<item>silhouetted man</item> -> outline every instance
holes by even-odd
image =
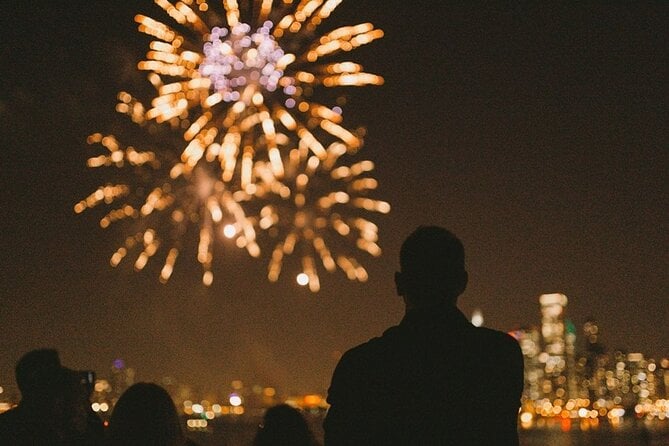
[[[38,349],[25,354],[16,365],[16,379],[22,398],[18,406],[0,415],[0,444],[19,446],[63,445],[73,446],[96,445],[101,443],[103,432],[102,422],[92,411],[89,400],[91,388],[89,382],[82,382],[81,373],[66,368],[61,365],[57,350],[51,349]]]
[[[518,445],[517,418],[523,384],[523,359],[518,343],[507,334],[484,328],[474,327],[456,307],[456,301],[467,285],[468,275],[465,269],[463,244],[451,233],[440,227],[419,227],[402,245],[400,255],[401,271],[395,274],[397,293],[404,299],[405,315],[400,324],[385,331],[383,335],[346,352],[335,369],[327,399],[331,406],[324,423],[326,445],[460,445],[465,446],[488,445]]]

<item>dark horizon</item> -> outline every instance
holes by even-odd
[[[40,346],[56,347],[66,367],[105,371],[117,357],[138,370],[140,380],[158,380],[162,373],[216,392],[237,378],[298,393],[325,392],[339,353],[378,334],[401,319],[403,310],[392,281],[401,242],[419,224],[437,224],[452,230],[464,242],[471,282],[458,304],[467,316],[480,307],[487,326],[505,331],[540,323],[538,295],[558,291],[568,296],[567,316],[579,327],[590,317],[598,319],[606,347],[640,351],[657,358],[669,356],[666,340],[669,336],[667,180],[668,165],[665,80],[668,5],[651,2],[632,5],[471,6],[442,4],[417,8],[404,2],[344,1],[328,21],[328,26],[373,22],[386,36],[345,56],[386,79],[382,87],[350,88],[344,116],[347,127],[367,127],[361,159],[373,159],[380,186],[376,196],[392,203],[391,214],[377,217],[382,258],[360,257],[371,278],[364,284],[349,282],[342,273],[321,275],[322,290],[314,295],[285,277],[277,285],[266,282],[266,252],[259,262],[237,248],[223,247],[217,259],[214,285],[202,287],[199,264],[183,255],[169,284],[159,284],[159,261],[136,274],[129,263],[111,269],[108,259],[126,235],[114,229],[100,230],[96,214],[74,214],[73,206],[104,181],[104,176],[85,167],[91,152],[85,138],[94,131],[123,135],[122,120],[114,111],[117,91],[143,92],[149,84],[134,66],[146,53],[148,40],[136,30],[135,13],[162,17],[160,8],[147,0],[130,5],[101,0],[63,5],[2,2],[1,53],[4,88],[0,96],[2,156],[2,205],[7,219],[1,239],[0,349],[3,353],[0,384],[13,383],[13,365],[24,352]]]

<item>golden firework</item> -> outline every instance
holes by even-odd
[[[165,0],[155,1],[174,20],[174,27],[143,15],[135,16],[141,31],[153,37],[146,59],[137,68],[150,72],[149,78],[158,92],[145,116],[158,122],[177,121],[186,129],[183,136],[186,144],[181,156],[185,171],[194,168],[201,159],[221,164],[223,182],[231,182],[238,172],[243,190],[251,184],[253,164],[257,161],[269,162],[275,177],[281,178],[284,172],[283,159],[287,150],[279,133],[289,133],[321,159],[326,156],[325,146],[315,133],[322,131],[342,141],[349,151],[356,151],[361,145],[360,139],[341,125],[341,118],[337,110],[312,100],[315,89],[345,86],[379,85],[384,82],[380,76],[364,72],[361,65],[348,61],[322,62],[341,52],[346,52],[384,36],[383,32],[366,23],[338,28],[321,36],[314,34],[318,26],[342,1],[303,0],[294,5],[292,1],[256,1],[243,5],[249,15],[244,22],[238,1],[223,1],[218,10],[206,1],[171,3]]]
[[[145,133],[150,142],[157,127],[179,137],[177,142],[144,151],[121,145],[113,135],[92,134],[88,142],[104,152],[88,160],[89,167],[116,167],[124,180],[104,185],[74,206],[77,213],[100,204],[122,203],[99,220],[102,228],[120,220],[133,221],[136,228],[110,259],[114,266],[134,251],[137,271],[161,250],[165,258],[160,281],[168,281],[187,235],[196,232],[197,258],[203,267],[203,283],[209,286],[213,282],[212,259],[219,238],[233,238],[255,258],[261,254],[256,234],[259,230],[272,251],[268,276],[273,282],[279,278],[284,258],[298,251],[303,268],[298,281],[316,292],[320,287],[317,264],[332,272],[339,266],[351,280],[366,280],[368,274],[353,256],[346,254],[352,246],[378,257],[377,226],[360,214],[389,211],[389,204],[366,196],[377,187],[370,173],[374,165],[369,161],[355,162],[352,157],[362,146],[361,132],[344,127],[341,107],[316,101],[323,89],[383,84],[381,76],[364,72],[362,65],[336,57],[384,36],[369,23],[340,27],[319,36],[317,28],[335,9],[342,0],[258,0],[239,3],[233,0],[219,2],[154,0],[169,17],[157,19],[142,15],[135,16],[140,31],[152,37],[146,57],[138,64],[156,90],[148,108],[126,91],[119,93],[117,111],[129,116]]]
[[[368,277],[366,270],[353,255],[349,254],[351,245],[375,257],[381,256],[381,249],[378,244],[378,226],[365,217],[375,212],[386,214],[391,210],[387,202],[370,198],[369,193],[377,188],[378,182],[370,175],[375,165],[368,160],[347,164],[341,159],[346,156],[346,146],[335,142],[326,148],[326,156],[322,159],[310,153],[306,147],[292,149],[285,162],[286,166],[284,179],[273,178],[271,166],[257,163],[256,170],[259,179],[255,203],[262,203],[267,198],[259,213],[258,225],[262,234],[276,241],[269,261],[268,276],[269,281],[278,281],[286,257],[296,253],[301,260],[300,272],[295,279],[301,285],[308,285],[311,291],[316,292],[320,289],[319,268],[333,273],[339,266],[350,280],[366,281]]]
[[[213,282],[212,264],[215,241],[223,237],[235,240],[238,247],[246,249],[250,255],[256,257],[260,255],[260,249],[255,240],[254,220],[248,218],[233,191],[225,188],[223,183],[215,178],[206,164],[202,164],[186,174],[175,175],[173,171],[182,169],[182,164],[174,159],[174,151],[168,143],[163,142],[153,150],[140,150],[121,144],[115,136],[96,133],[89,136],[88,143],[103,151],[99,155],[89,158],[87,165],[92,168],[115,168],[120,179],[118,183],[108,183],[99,187],[87,197],[76,204],[74,208],[76,214],[103,204],[114,208],[102,216],[99,223],[102,228],[108,228],[111,224],[121,221],[129,221],[132,233],[111,257],[110,262],[114,267],[131,254],[135,255],[134,268],[139,271],[163,248],[164,264],[160,273],[160,282],[167,282],[172,274],[175,262],[186,240],[197,237],[197,258],[203,267],[202,283],[209,285]],[[156,138],[146,133],[143,140],[151,140]]]

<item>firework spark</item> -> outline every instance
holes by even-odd
[[[112,266],[117,266],[125,258],[135,254],[134,268],[140,272],[163,247],[164,263],[160,273],[160,282],[167,282],[172,274],[176,260],[180,253],[185,240],[197,237],[197,258],[203,267],[203,284],[210,285],[213,280],[212,264],[215,242],[222,237],[235,240],[238,247],[245,248],[251,256],[258,257],[261,251],[255,240],[256,235],[252,219],[248,218],[234,193],[212,175],[207,165],[201,164],[187,174],[176,174],[183,169],[180,162],[174,161],[173,150],[168,150],[169,144],[162,143],[159,150],[139,151],[132,146],[123,146],[115,136],[96,133],[89,136],[88,143],[97,148],[104,150],[102,154],[89,158],[88,166],[92,168],[115,168],[121,180],[117,183],[107,183],[76,204],[74,209],[77,214],[100,205],[117,206],[102,216],[99,223],[102,228],[107,228],[114,223],[126,220],[133,229],[121,247],[115,251],[110,260]],[[121,102],[118,110],[129,111]],[[141,105],[134,104],[133,110],[141,109]],[[151,139],[147,133],[143,139]],[[127,97],[124,92],[119,97]]]
[[[263,206],[259,213],[258,227],[273,240],[277,240],[272,252],[268,270],[268,279],[275,282],[279,279],[285,257],[296,254],[301,258],[301,271],[296,278],[299,285],[308,285],[311,291],[316,292],[320,289],[319,268],[333,273],[339,266],[350,280],[366,281],[368,277],[366,270],[353,255],[346,254],[352,245],[372,256],[377,257],[382,253],[378,243],[378,227],[360,214],[388,213],[391,207],[387,202],[368,198],[369,192],[375,190],[378,184],[370,175],[375,165],[367,160],[347,165],[341,160],[346,154],[346,147],[340,143],[333,143],[326,150],[326,156],[322,159],[310,154],[306,147],[292,150],[286,160],[286,174],[281,181],[272,177],[271,166],[258,164],[256,171],[261,179],[256,194],[260,203],[265,196],[270,196],[269,202]]]
[[[337,28],[321,36],[315,31],[343,0],[258,0],[243,2],[224,0],[220,2],[154,0],[170,18],[164,22],[144,15],[135,16],[140,31],[152,37],[145,59],[138,64],[138,69],[146,72],[157,93],[147,108],[130,94],[121,92],[116,110],[131,117],[140,128],[155,125],[181,135],[179,144],[138,153],[133,147],[122,147],[113,135],[92,134],[88,142],[107,151],[89,160],[89,167],[113,166],[143,181],[140,188],[133,180],[104,185],[74,207],[77,213],[100,204],[124,203],[100,219],[103,228],[118,220],[134,220],[140,228],[112,255],[111,264],[116,265],[133,250],[139,252],[134,265],[139,271],[160,249],[166,252],[160,281],[168,281],[184,241],[181,237],[197,228],[197,260],[204,266],[203,283],[211,285],[213,249],[220,235],[234,239],[254,257],[260,254],[255,231],[265,232],[275,244],[269,267],[269,280],[278,280],[284,256],[301,251],[302,267],[298,280],[316,292],[320,287],[315,258],[328,272],[340,267],[351,280],[367,280],[367,271],[351,256],[332,253],[350,251],[346,241],[374,256],[380,255],[375,225],[357,213],[388,212],[389,204],[366,197],[377,183],[369,174],[374,165],[368,161],[346,165],[340,161],[362,148],[361,134],[344,128],[341,107],[324,105],[314,99],[323,89],[382,84],[382,77],[364,72],[362,66],[348,60],[335,60],[338,53],[347,52],[382,37],[384,33],[367,23]]]
[[[351,153],[361,146],[360,138],[341,126],[340,116],[331,108],[313,101],[310,96],[321,87],[376,85],[383,83],[381,76],[363,72],[361,65],[349,61],[321,62],[342,51],[349,51],[383,36],[383,32],[366,23],[338,28],[322,36],[315,36],[316,27],[328,17],[341,1],[304,0],[295,5],[291,2],[254,1],[243,9],[249,12],[248,23],[242,21],[241,9],[236,1],[223,1],[223,9],[217,12],[205,1],[171,3],[165,0],[155,0],[175,21],[176,28],[143,15],[135,17],[141,31],[155,38],[145,60],[138,65],[138,69],[147,71],[158,92],[145,116],[158,122],[177,120],[187,129],[183,135],[187,145],[181,156],[186,170],[193,168],[201,158],[221,164],[223,182],[231,182],[237,170],[241,176],[241,187],[246,189],[252,182],[252,167],[256,161],[269,162],[274,176],[280,178],[284,175],[283,157],[289,148],[283,147],[279,133],[290,133],[322,160],[326,155],[325,146],[315,133],[324,132],[342,141]]]

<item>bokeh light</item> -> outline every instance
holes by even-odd
[[[141,271],[155,255],[164,258],[159,280],[166,283],[172,276],[177,258],[195,240],[197,261],[202,265],[202,284],[213,284],[213,255],[229,238],[255,258],[261,256],[261,247],[256,241],[257,231],[266,231],[265,243],[271,253],[268,279],[278,280],[282,262],[277,253],[292,255],[291,243],[300,246],[302,269],[313,292],[321,289],[315,259],[318,255],[325,270],[333,272],[339,267],[350,280],[367,281],[367,272],[349,252],[358,249],[378,257],[377,227],[365,217],[351,215],[356,211],[388,213],[390,204],[367,196],[378,184],[368,173],[374,168],[371,161],[355,161],[355,155],[363,146],[362,132],[345,127],[341,106],[326,89],[383,84],[383,77],[365,72],[362,65],[338,56],[382,37],[384,33],[369,23],[338,27],[319,36],[317,29],[342,1],[260,2],[252,8],[240,8],[237,2],[171,2],[163,0],[155,2],[162,9],[155,18],[140,14],[135,17],[139,30],[151,38],[146,56],[136,67],[147,74],[156,94],[147,105],[126,91],[119,92],[117,111],[130,117],[133,125],[145,130],[144,151],[121,143],[114,135],[92,134],[87,142],[103,151],[87,160],[90,168],[116,168],[119,181],[105,183],[73,207],[77,214],[100,205],[117,206],[100,219],[102,229],[125,220],[134,230],[109,260],[113,267],[131,255],[135,270]],[[329,243],[328,232],[348,238],[347,243]],[[173,136],[166,145],[156,126]]]

